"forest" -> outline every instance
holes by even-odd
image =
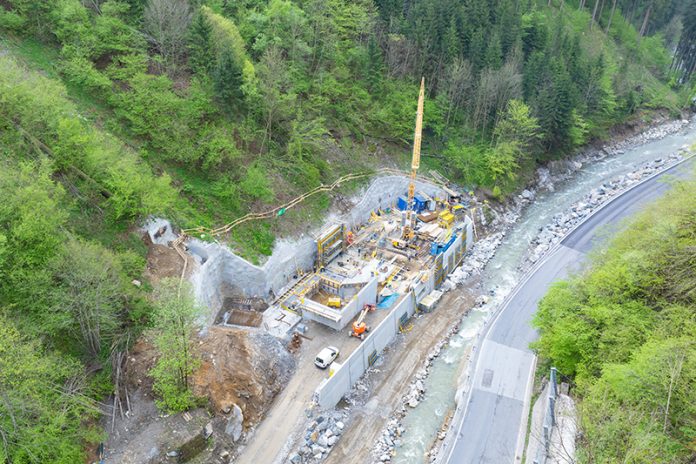
[[[169,184],[173,192],[151,195],[146,210],[136,192],[113,211],[118,218],[154,212],[169,216],[183,226],[212,226],[297,194],[346,173],[388,165],[404,167],[412,132],[417,84],[424,75],[428,89],[425,123],[425,162],[466,186],[483,188],[501,198],[528,181],[535,163],[566,155],[590,140],[606,137],[611,128],[659,109],[675,113],[687,104],[693,90],[688,77],[694,69],[687,52],[693,40],[691,8],[676,0],[548,4],[512,0],[424,1],[224,1],[153,0],[149,1],[8,0],[0,11],[0,22],[13,63],[4,67],[36,68],[64,86],[70,107],[45,118],[81,115],[84,121],[51,129],[50,134],[32,133],[51,149],[53,139],[69,139],[80,126],[92,126],[118,136],[157,176],[159,190]],[[251,258],[269,253],[277,227],[268,224],[241,230],[232,240]],[[328,203],[324,196],[307,207],[320,212]],[[191,206],[171,205],[177,195]],[[118,194],[109,197],[111,203],[122,203]],[[674,60],[669,50],[683,50]]]
[[[580,398],[578,423],[581,433],[578,463],[618,462],[647,463],[690,463],[696,454],[696,394],[693,387],[696,382],[696,320],[693,315],[696,304],[696,201],[696,181],[679,183],[665,198],[653,204],[603,249],[596,252],[589,269],[567,281],[556,284],[541,302],[535,322],[542,336],[535,346],[545,363],[555,365],[563,377],[572,383],[575,396]]]
[[[0,0],[0,271],[0,462],[78,463],[105,435],[99,424],[100,406],[113,392],[116,367],[124,351],[143,332],[152,333],[163,356],[154,375],[163,410],[184,410],[196,400],[188,394],[186,378],[195,364],[167,348],[182,346],[197,311],[191,299],[171,296],[182,291],[168,282],[156,288],[144,278],[146,249],[136,229],[150,214],[165,217],[181,227],[214,226],[275,204],[350,172],[407,166],[420,77],[426,82],[423,170],[434,169],[461,185],[501,201],[529,182],[537,164],[569,155],[584,144],[609,137],[617,125],[648,122],[658,114],[678,115],[695,95],[696,0],[583,0],[578,1],[475,0]],[[297,230],[316,225],[331,199],[320,195],[283,217],[238,228],[229,239],[235,251],[256,263],[270,253],[279,230]],[[678,453],[685,436],[673,431],[686,425],[676,417],[662,436]]]

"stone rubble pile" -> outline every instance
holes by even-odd
[[[659,140],[684,128],[691,121],[684,119],[671,121],[657,126],[651,127],[640,133],[609,145],[605,145],[601,148],[590,147],[580,152],[572,158],[568,159],[551,161],[544,167],[538,168],[536,172],[536,189],[540,191],[554,191],[556,183],[566,180],[583,167],[583,165],[596,163],[606,158],[624,154],[627,150],[644,144],[648,142]],[[521,195],[528,200],[533,200],[535,195],[534,190],[524,190]]]
[[[691,122],[687,119],[683,119],[679,120],[674,120],[651,127],[633,136],[614,144],[610,147],[604,147],[605,150],[614,150],[609,154],[617,154],[616,150],[623,150],[652,141],[661,139],[680,130]]]
[[[344,397],[344,402],[349,405],[341,409],[337,407],[331,410],[321,412],[317,417],[313,417],[312,408],[307,409],[308,421],[299,448],[290,454],[288,459],[291,464],[297,464],[318,463],[326,459],[344,431],[350,420],[351,407],[366,404],[370,396],[369,380],[372,374],[380,372],[379,367],[383,361],[381,356],[376,363],[368,369]],[[318,407],[315,402],[313,407]]]
[[[451,273],[443,284],[441,289],[446,292],[451,290],[457,286],[462,284],[472,276],[480,273],[488,261],[493,257],[506,232],[502,231],[492,234],[476,242],[466,256],[462,264]]]
[[[345,428],[345,422],[347,419],[347,411],[332,410],[324,412],[309,422],[307,429],[305,430],[304,439],[299,449],[288,457],[289,462],[293,464],[316,463],[321,461],[327,457],[331,449],[338,441]]]

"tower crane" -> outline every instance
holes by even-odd
[[[413,209],[415,193],[415,181],[420,162],[421,139],[424,101],[424,78],[422,76],[417,107],[416,121],[411,166],[410,182],[408,188],[408,201],[406,215],[406,220],[402,232],[402,239],[409,241],[413,238],[414,232],[411,226],[412,222]]]

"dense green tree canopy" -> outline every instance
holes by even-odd
[[[696,268],[694,264],[696,245],[696,181],[677,185],[666,198],[654,204],[604,249],[597,252],[588,271],[568,281],[556,284],[541,302],[535,321],[541,332],[541,338],[535,345],[544,360],[557,366],[560,372],[574,382],[576,395],[580,398],[580,423],[583,434],[579,454],[580,462],[686,463],[692,461],[695,454],[696,424],[696,327]]]

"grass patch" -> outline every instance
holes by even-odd
[[[269,256],[272,254],[275,236],[271,230],[271,225],[267,222],[256,222],[254,223],[244,224],[233,230],[230,237],[233,245],[236,245],[236,251],[240,256],[254,264],[259,265],[262,257]]]
[[[6,49],[16,58],[32,69],[40,70],[47,77],[61,81],[66,88],[69,97],[78,106],[81,115],[93,122],[106,120],[113,117],[113,113],[108,106],[81,87],[63,79],[55,63],[61,63],[60,52],[55,48],[47,45],[31,37],[19,37],[7,35],[0,39],[1,47]]]

